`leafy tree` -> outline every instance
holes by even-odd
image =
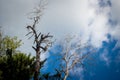
[[[1,57],[3,55],[5,55],[6,51],[11,49],[13,52],[18,51],[16,49],[21,46],[21,40],[17,40],[19,39],[17,37],[13,37],[13,38],[8,36],[2,37],[2,34],[0,32],[0,53]]]
[[[20,48],[21,42],[21,40],[18,40],[17,37],[12,37],[14,38],[7,36],[3,37],[1,33],[0,38],[0,55],[1,53],[0,62],[0,80],[29,80],[33,74],[33,69],[34,59],[36,58],[32,57],[30,56],[32,55],[27,55],[17,50],[16,50],[19,46]]]
[[[13,54],[11,58],[9,55],[1,57],[0,60],[0,71],[2,72],[1,75],[2,80],[28,80],[32,77],[33,73],[33,66],[32,68],[33,64],[32,66],[34,59],[34,57],[30,58],[32,57],[30,55],[26,55],[26,54],[19,52],[21,53]]]

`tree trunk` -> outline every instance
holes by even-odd
[[[66,80],[68,76],[68,74],[65,75],[63,80]]]
[[[65,75],[63,79],[64,80],[66,80],[68,76],[68,72],[69,74],[68,69],[68,67],[65,73]]]
[[[34,80],[39,80],[39,76],[38,78],[39,75],[39,72],[35,71],[34,74]]]
[[[34,80],[39,80],[39,76],[40,64],[40,51],[39,47],[37,47],[36,54],[36,58],[35,69],[34,76]]]

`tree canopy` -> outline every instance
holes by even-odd
[[[16,49],[21,46],[22,42],[21,44],[21,40],[18,40],[18,39],[16,36],[14,37],[5,36],[4,38],[0,32],[0,55],[5,55],[7,49],[11,49],[13,52],[18,51]]]
[[[13,37],[13,38],[8,36],[2,37],[4,36],[0,35],[0,52],[1,56],[0,59],[0,80],[28,80],[32,77],[33,73],[33,66],[35,57],[32,57],[30,54],[28,55],[17,50],[16,49],[21,46],[21,40],[18,40],[17,37]]]

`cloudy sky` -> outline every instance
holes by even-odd
[[[73,34],[78,35],[80,36],[83,43],[88,42],[95,47],[99,49],[98,53],[102,53],[99,56],[102,62],[103,60],[107,66],[108,67],[114,60],[114,64],[120,64],[120,37],[120,10],[120,1],[118,0],[48,0],[48,4],[45,9],[41,18],[40,22],[37,27],[39,31],[45,33],[49,32],[54,35],[54,39],[61,40],[64,35],[69,34]],[[25,27],[31,23],[30,19],[28,19],[29,15],[30,12],[34,11],[34,8],[39,4],[39,0],[0,0],[0,26],[2,26],[2,30],[4,34],[5,35],[14,36],[18,36],[18,38],[22,40],[24,44],[21,46],[20,50],[21,50],[26,53],[32,53],[32,55],[36,55],[35,54],[31,47],[32,44],[32,40],[28,40],[26,36],[24,35],[28,32],[27,31]],[[117,53],[114,55],[115,59],[111,58],[111,55],[113,55],[113,53]],[[101,66],[99,65],[102,70],[106,69],[107,68],[102,68],[106,66]],[[120,73],[118,68],[116,72]],[[96,74],[92,73],[90,74],[93,76]],[[89,78],[85,80],[91,80],[90,78]],[[93,80],[97,80],[95,79],[97,78],[91,79]],[[103,79],[97,79],[98,80],[103,80]],[[95,72],[99,74],[98,72],[97,71]],[[114,79],[110,79],[108,80],[113,80]],[[114,73],[113,71],[111,74]],[[104,79],[104,80],[106,80],[108,79]]]

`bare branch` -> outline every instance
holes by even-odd
[[[70,55],[69,59],[68,57],[68,63],[71,59],[71,58],[75,56],[77,54],[73,53],[74,54]]]
[[[34,34],[32,34],[28,39],[32,38]]]
[[[63,43],[62,48],[63,46],[63,50],[61,54],[62,56],[61,60],[62,58],[62,62],[63,61],[66,63],[61,63],[61,66],[59,66],[63,69],[59,71],[62,71],[64,74],[64,80],[66,80],[66,76],[67,78],[71,69],[72,70],[77,64],[79,64],[83,66],[83,62],[82,64],[83,60],[84,60],[93,52],[89,49],[88,53],[86,53],[82,52],[83,48],[85,50],[90,47],[88,45],[82,46],[85,44],[78,43],[81,42],[81,40],[77,40],[78,42],[74,42],[74,39],[73,41],[71,40],[76,38],[68,36],[67,37],[64,42],[66,43]]]
[[[67,69],[69,70],[73,69],[73,68],[79,61],[79,59],[77,57],[74,61],[73,59],[71,66]]]
[[[41,34],[41,32],[40,32],[37,37],[38,37],[38,39]]]
[[[33,45],[32,47],[36,52],[36,49]]]
[[[35,48],[33,45],[32,47],[36,52],[36,61],[37,61],[39,62],[35,63],[35,66],[37,66],[37,69],[35,69],[34,76],[34,80],[38,80],[38,75],[40,70],[39,70],[41,67],[42,66],[40,62],[41,62],[40,59],[41,61],[40,57],[43,50],[44,52],[47,51],[50,46],[51,46],[52,42],[50,39],[50,38],[54,37],[48,33],[49,34],[43,34],[40,32],[41,33],[37,33],[36,28],[36,27],[38,23],[41,18],[41,15],[44,13],[42,13],[45,8],[46,4],[44,1],[45,0],[40,0],[40,5],[39,3],[38,7],[36,7],[34,12],[33,13],[32,11],[33,15],[31,19],[33,20],[33,24],[29,26],[29,25],[26,27],[29,31],[27,35],[26,33],[26,36],[30,34],[32,34],[32,36],[28,38],[30,38],[34,36],[34,40]]]
[[[27,36],[32,33],[32,31],[27,34],[24,36]]]

